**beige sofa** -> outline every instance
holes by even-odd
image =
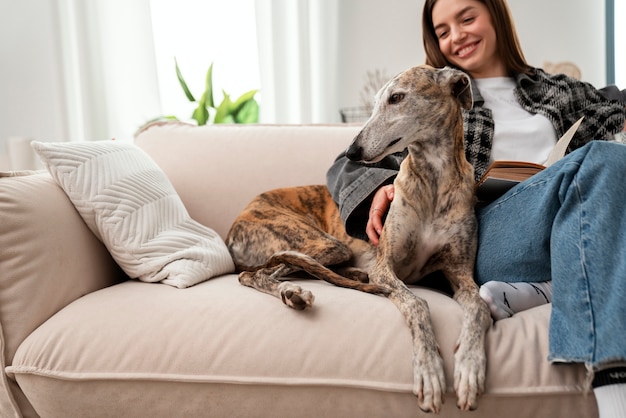
[[[315,293],[315,308],[303,312],[288,309],[279,300],[238,284],[236,274],[224,274],[184,289],[126,278],[47,171],[36,173],[4,173],[0,181],[0,306],[2,378],[0,382],[0,416],[87,417],[423,417],[411,392],[411,345],[409,332],[400,314],[386,298],[340,288],[314,280],[302,280],[302,285]],[[326,168],[359,130],[357,126],[219,126],[197,127],[175,123],[153,126],[138,135],[135,142],[164,170],[193,218],[225,237],[232,220],[254,195],[276,187],[324,183]],[[585,394],[586,369],[580,366],[550,365],[546,360],[550,305],[543,305],[494,324],[487,333],[487,387],[476,413],[458,412],[450,386],[441,417],[597,417],[594,394]],[[460,307],[446,294],[415,286],[413,290],[429,302],[449,386],[452,381],[453,351],[461,320]]]

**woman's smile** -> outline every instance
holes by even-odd
[[[457,50],[455,54],[460,58],[465,58],[473,53],[477,48],[477,46],[478,42],[473,42],[475,43],[468,44]]]

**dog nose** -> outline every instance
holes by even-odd
[[[345,154],[347,158],[353,161],[361,161],[362,159],[363,153],[363,149],[361,146],[357,146],[353,144],[346,150]]]

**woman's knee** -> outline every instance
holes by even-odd
[[[615,160],[622,163],[626,163],[626,145],[621,143],[608,141],[596,141],[592,141],[582,148],[588,148],[587,155],[604,160]]]
[[[572,153],[570,161],[574,162],[579,165],[578,174],[587,172],[595,176],[601,175],[601,173],[607,173],[613,176],[616,173],[621,173],[626,172],[626,145],[617,142],[599,141],[592,141]]]

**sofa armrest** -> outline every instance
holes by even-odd
[[[124,276],[100,241],[92,234],[62,190],[46,172],[22,175],[0,173],[0,345],[3,349],[2,358],[2,370],[11,363],[17,347],[37,327],[68,304],[84,295],[123,280]],[[6,375],[0,382],[0,405],[5,407],[11,397],[6,388],[7,384]]]

